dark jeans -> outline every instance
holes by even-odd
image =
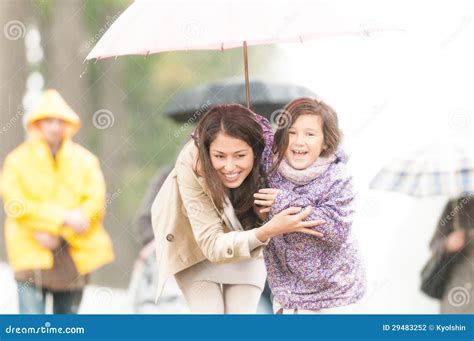
[[[53,299],[53,314],[77,314],[81,300],[82,300],[83,290],[63,291],[57,291],[53,292],[43,288],[36,287],[29,282],[17,282],[17,286],[19,298],[19,308],[20,314],[46,314],[46,299],[47,295],[52,295]]]

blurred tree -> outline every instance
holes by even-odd
[[[28,68],[27,70],[25,45],[24,38],[26,34],[28,18],[31,12],[29,3],[25,1],[0,1],[0,38],[0,52],[2,56],[0,66],[0,144],[1,157],[0,162],[3,165],[3,160],[10,151],[23,140],[24,133],[22,125],[22,119],[24,112],[22,102],[25,91]],[[0,242],[2,246],[0,254],[1,259],[5,259],[4,246],[4,242],[3,223],[0,223]],[[4,221],[3,208],[0,212],[0,222]]]

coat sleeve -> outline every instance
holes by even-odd
[[[354,196],[352,188],[352,182],[350,178],[344,179],[337,179],[328,190],[325,196],[319,199],[312,198],[310,194],[301,194],[286,190],[280,190],[271,209],[271,217],[289,207],[301,207],[302,209],[308,206],[313,206],[313,211],[306,220],[316,220],[321,219],[325,220],[325,224],[312,228],[316,231],[323,233],[324,237],[320,238],[321,241],[336,247],[346,241],[353,221],[353,204]]]
[[[208,260],[214,263],[224,263],[246,259],[256,256],[261,248],[251,249],[255,236],[255,230],[225,232],[224,228],[224,224],[211,199],[205,192],[197,179],[197,176],[192,169],[192,165],[181,162],[176,166],[178,185],[183,204],[182,210],[188,217],[195,238],[198,245]]]
[[[273,155],[272,150],[274,138],[274,134],[270,122],[266,118],[262,116],[257,114],[255,118],[262,128],[265,142],[265,149],[264,149],[261,161],[261,165],[265,173],[269,171],[273,162]]]
[[[3,173],[3,197],[5,213],[10,218],[18,220],[21,224],[34,230],[47,232],[54,235],[58,235],[64,223],[64,218],[66,210],[60,206],[49,202],[35,200],[29,197],[25,189],[21,177],[20,167],[11,158],[7,157],[4,164]]]
[[[106,187],[104,177],[98,160],[94,157],[89,160],[87,167],[85,167],[85,175],[83,199],[81,205],[82,210],[90,222],[102,221],[105,213],[106,195]]]

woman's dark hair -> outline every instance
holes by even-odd
[[[244,229],[250,229],[256,227],[257,217],[253,210],[253,194],[258,191],[261,183],[261,178],[260,163],[265,146],[263,130],[257,121],[253,112],[239,104],[216,105],[206,112],[198,124],[195,133],[195,144],[198,149],[198,157],[195,170],[200,176],[203,176],[209,189],[213,201],[217,209],[222,213],[226,197],[228,197],[233,206],[236,214]],[[211,144],[217,137],[219,133],[242,140],[252,148],[254,156],[254,161],[252,169],[249,174],[238,188],[230,189],[224,186],[212,164],[209,150]]]
[[[276,159],[269,173],[274,173],[278,168],[283,159],[289,143],[289,130],[293,124],[301,115],[315,115],[320,117],[322,122],[322,129],[324,137],[324,143],[325,147],[320,155],[326,157],[336,152],[342,138],[342,133],[338,125],[338,119],[337,114],[330,106],[323,102],[313,98],[303,97],[292,101],[286,105],[282,111],[276,119],[277,129],[275,133],[273,147],[272,151]]]

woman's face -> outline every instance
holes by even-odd
[[[231,137],[223,133],[219,133],[214,141],[210,145],[209,152],[212,165],[217,172],[224,186],[228,188],[238,188],[250,173],[254,163],[254,156],[253,149],[244,141],[240,139]]]
[[[322,121],[320,116],[312,115],[300,115],[289,129],[289,143],[285,155],[286,160],[293,168],[302,170],[307,168],[313,164],[320,155],[324,148],[324,136],[322,126]]]

